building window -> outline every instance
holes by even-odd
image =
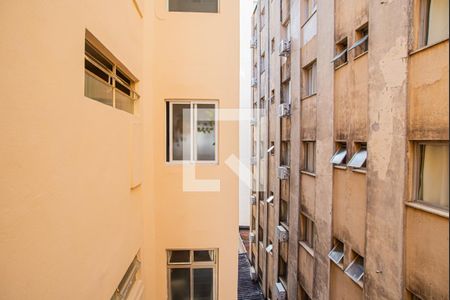
[[[336,55],[332,61],[333,64],[334,62],[334,67],[337,68],[347,63],[348,61],[348,41],[347,37],[346,37],[336,44]]]
[[[177,300],[181,299],[186,300],[202,299],[209,300],[213,300],[217,299],[216,291],[217,273],[217,250],[167,250],[168,258],[168,278],[169,300]],[[175,252],[189,252],[189,260],[182,263],[172,263],[172,258]]]
[[[356,145],[358,149],[357,151],[353,156],[347,166],[356,169],[365,169],[366,167],[366,162],[368,153],[367,152],[367,144],[365,143],[360,143]]]
[[[342,268],[343,268],[344,249],[344,245],[341,241],[336,239],[334,245],[333,249],[329,252],[328,257],[337,265]]]
[[[265,71],[266,65],[265,52],[263,52],[260,57],[260,74],[264,73]]]
[[[283,104],[283,103],[290,104],[291,102],[291,84],[290,80],[286,80],[288,81],[283,82],[281,86],[281,96],[280,103]]]
[[[306,96],[310,96],[316,94],[317,90],[317,63],[316,61],[311,64],[305,68],[306,89]]]
[[[169,12],[191,12],[212,13],[219,13],[219,5],[218,0],[168,0],[169,8]]]
[[[433,44],[448,38],[449,36],[449,18],[448,14],[449,8],[449,0],[420,0],[420,17],[419,40],[419,47],[422,47]]]
[[[167,162],[185,161],[206,162],[217,162],[217,102],[195,101],[168,101],[166,104],[168,126],[167,127]]]
[[[258,241],[262,243],[263,243],[264,237],[264,232],[262,227],[260,226],[259,225],[258,232]]]
[[[306,3],[307,17],[311,16],[316,10],[317,8],[317,0],[306,0]]]
[[[368,52],[369,42],[369,30],[368,23],[366,23],[358,29],[357,29],[355,34],[356,42],[350,47],[348,51],[355,50],[355,57],[359,56],[364,53]]]
[[[288,225],[289,217],[288,218],[289,212],[289,206],[288,202],[282,199],[280,201],[280,212],[279,216],[280,220],[280,223],[287,225]]]
[[[139,96],[134,89],[136,82],[130,78],[133,77],[125,73],[127,73],[99,50],[92,45],[87,39],[85,42],[85,84],[84,93],[86,97],[127,112],[133,114],[135,101],[139,99]]]
[[[281,165],[285,166],[289,166],[290,164],[290,142],[288,141],[283,141],[281,142],[281,146],[280,161]]]
[[[345,165],[347,160],[346,158],[347,156],[347,150],[346,143],[344,142],[340,142],[336,144],[337,150],[335,153],[332,157],[330,161],[332,164],[337,165]]]
[[[312,173],[316,172],[315,171],[315,142],[310,141],[302,143],[304,144],[304,171]]]
[[[309,248],[314,249],[314,231],[315,233],[314,223],[310,218],[303,214],[301,214],[300,226],[300,240],[309,247]]]
[[[137,256],[136,256],[128,268],[124,276],[120,282],[115,292],[111,298],[111,300],[119,300],[126,299],[130,292],[133,287],[139,279],[140,275],[140,271],[141,263],[138,258]]]
[[[284,286],[285,288],[287,287],[288,269],[288,265],[287,263],[281,255],[280,254],[279,258],[278,275],[281,282]]]
[[[416,146],[416,168],[417,172],[416,179],[416,200],[438,207],[443,208],[448,210],[449,206],[449,149],[448,142],[439,143],[438,141],[434,143],[417,143]]]
[[[364,258],[358,255],[357,254],[354,260],[353,260],[345,270],[345,273],[354,281],[360,285],[362,285],[364,273]]]

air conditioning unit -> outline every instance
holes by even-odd
[[[251,205],[256,205],[257,200],[255,195],[251,195],[250,197],[250,201]]]
[[[288,232],[283,226],[280,225],[276,227],[276,234],[278,241],[283,243],[288,241],[289,237]]]
[[[250,48],[254,48],[253,49],[257,48],[257,40],[258,39],[254,38],[252,40],[251,38],[250,44]]]
[[[288,103],[283,103],[279,105],[279,108],[278,113],[279,117],[285,117],[290,115],[290,104]]]
[[[282,56],[286,57],[290,55],[291,47],[291,42],[289,41],[283,40],[280,42],[279,55]]]
[[[255,165],[257,164],[257,158],[255,157],[251,157],[250,160],[250,164],[254,166]]]
[[[286,300],[287,296],[286,290],[282,284],[283,283],[278,282],[275,284],[275,288],[277,297],[278,300]]]
[[[288,166],[279,166],[278,169],[278,178],[281,180],[288,180],[290,175],[290,171]]]
[[[257,86],[257,79],[256,78],[252,78],[251,83],[251,87],[253,87]]]
[[[250,277],[252,281],[256,282],[258,280],[255,268],[253,267],[251,267],[250,270]]]
[[[256,119],[255,118],[251,118],[250,120],[250,124],[251,126],[255,126],[257,123]]]
[[[255,243],[256,241],[256,237],[254,232],[251,232],[249,235],[249,242],[251,243]]]

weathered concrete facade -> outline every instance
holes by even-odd
[[[449,137],[448,72],[448,17],[439,12],[448,9],[448,1],[436,0],[361,1],[325,0],[310,1],[260,0],[255,8],[253,19],[253,106],[255,110],[253,132],[253,192],[251,229],[255,237],[250,256],[256,275],[268,299],[292,299],[448,299],[448,141]],[[279,230],[287,232],[288,240],[279,234]],[[290,174],[286,179],[281,173],[286,171]]]

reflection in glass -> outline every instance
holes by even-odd
[[[172,137],[173,149],[173,160],[178,161],[187,160],[187,161],[191,160],[190,156],[191,138],[191,129],[190,104],[173,104],[172,109],[172,123],[173,133]]]
[[[113,106],[113,88],[105,82],[100,80],[96,78],[92,75],[86,72],[85,77],[85,96],[111,106]]]
[[[212,267],[207,269],[194,269],[193,273],[194,279],[194,300],[213,300],[213,271]]]
[[[197,110],[196,139],[197,161],[215,161],[215,142],[216,134],[215,111],[215,104],[196,104]]]
[[[171,300],[190,300],[190,269],[186,268],[181,269],[170,269],[170,282]]]

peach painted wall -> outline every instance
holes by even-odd
[[[183,192],[182,166],[165,163],[165,99],[218,99],[220,108],[239,108],[239,1],[220,1],[220,14],[188,13],[168,13],[165,0],[155,1],[154,19],[153,92],[152,102],[144,102],[144,111],[152,113],[151,118],[144,130],[152,130],[153,138],[148,147],[154,149],[154,180],[155,190],[154,203],[156,227],[156,299],[167,299],[166,249],[181,248],[219,248],[218,299],[236,299],[237,288],[238,204],[238,176],[224,163],[232,153],[239,158],[239,122],[220,122],[218,137],[218,164],[197,165],[196,170],[197,178],[204,179],[220,180],[220,192]]]

